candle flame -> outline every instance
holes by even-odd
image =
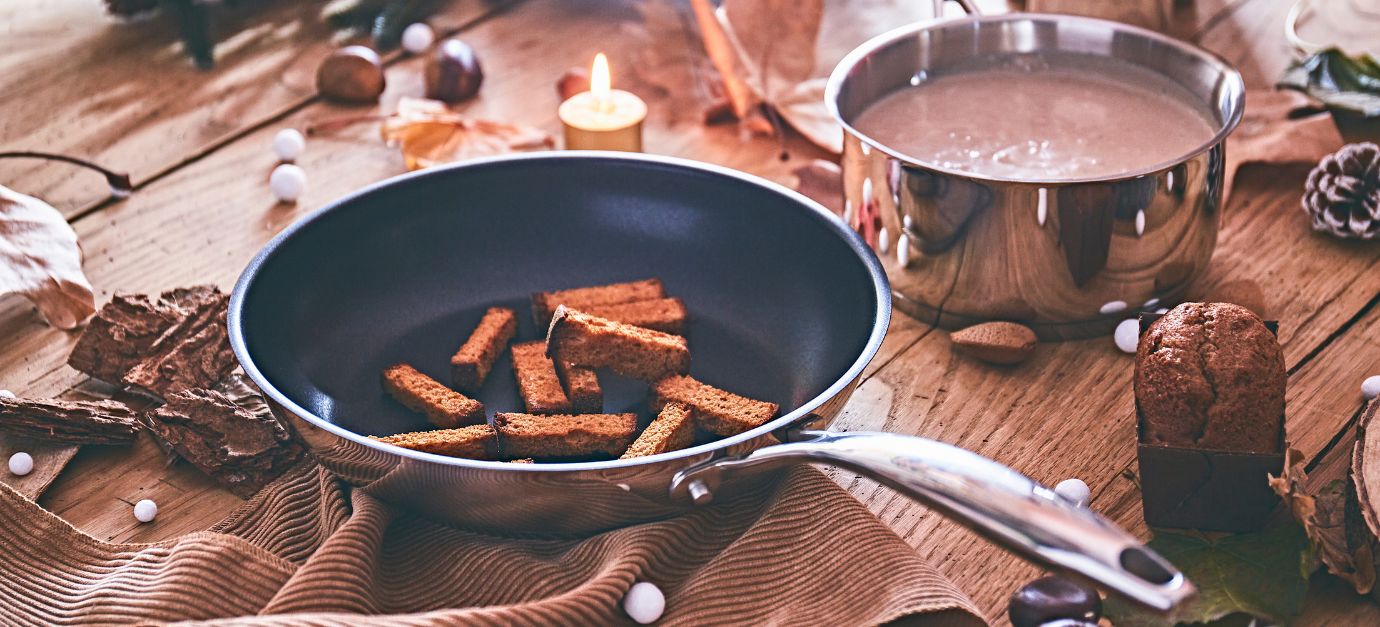
[[[607,57],[602,53],[598,53],[594,60],[591,72],[590,83],[590,90],[596,99],[602,103],[607,103],[611,89],[611,79]]]

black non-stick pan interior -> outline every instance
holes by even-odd
[[[816,397],[844,376],[866,350],[879,316],[879,280],[862,256],[870,254],[813,206],[785,193],[727,174],[658,161],[569,155],[494,161],[424,172],[364,191],[302,222],[273,244],[247,269],[236,321],[252,364],[284,397],[321,418],[363,435],[379,435],[430,428],[427,422],[390,401],[381,391],[378,373],[389,364],[406,361],[441,381],[449,381],[449,358],[489,306],[502,305],[519,310],[519,340],[541,338],[530,316],[531,292],[660,276],[669,294],[683,298],[693,318],[687,334],[693,358],[692,375],[716,386],[781,404],[784,414]],[[508,358],[500,359],[479,397],[490,411],[522,411]],[[645,411],[646,385],[605,375],[606,411]]]

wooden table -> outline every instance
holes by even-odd
[[[243,3],[227,17],[216,70],[199,73],[179,52],[172,26],[160,22],[133,27],[111,23],[94,0],[51,0],[40,11],[13,3],[0,7],[0,29],[7,46],[0,63],[0,149],[43,149],[90,157],[133,175],[138,190],[125,201],[111,201],[100,177],[49,163],[0,160],[0,184],[45,198],[69,216],[84,245],[86,270],[103,303],[116,290],[151,292],[203,282],[229,288],[248,259],[281,228],[336,197],[404,170],[399,153],[382,145],[372,124],[311,140],[301,162],[311,178],[306,196],[299,205],[275,204],[265,181],[275,161],[269,145],[275,131],[359,112],[323,103],[313,95],[312,72],[331,44],[313,3]],[[897,315],[882,349],[836,428],[884,430],[936,438],[992,457],[1049,484],[1074,476],[1091,484],[1094,508],[1146,536],[1135,481],[1130,359],[1105,339],[1042,345],[1033,361],[1013,369],[995,369],[953,354],[946,333]],[[1310,233],[1298,206],[1303,171],[1244,171],[1229,203],[1219,246],[1203,289],[1241,278],[1262,283],[1272,317],[1278,318],[1290,375],[1288,429],[1293,446],[1316,458],[1359,413],[1359,380],[1380,371],[1380,247],[1345,243]],[[626,69],[647,46],[633,2],[602,0],[457,1],[433,22],[442,33],[460,35],[478,49],[489,77],[479,98],[463,111],[557,130],[555,80],[567,68],[607,51],[623,86],[645,95],[651,107],[645,146],[651,151],[720,163],[791,184],[790,169],[825,154],[791,135],[783,142],[790,159],[777,159],[783,145],[773,138],[744,139],[732,125],[705,127],[694,110]],[[162,452],[145,436],[132,449],[89,447],[72,456],[52,447],[39,450],[36,474],[16,483],[45,506],[100,540],[148,542],[208,527],[241,502],[184,463],[168,466]],[[1037,571],[924,508],[869,481],[839,473],[838,480],[974,598],[992,620],[1004,621],[1005,597]],[[1288,57],[1280,28],[1289,0],[1203,0],[1183,18],[1182,34],[1235,62],[1254,88],[1271,84]],[[94,385],[64,364],[76,335],[49,328],[25,300],[0,298],[0,386],[24,396],[55,396]],[[1310,593],[1305,623],[1380,620],[1376,607],[1347,593],[1331,578],[1318,577]],[[421,59],[390,56],[386,106],[405,94],[420,94]],[[157,523],[140,526],[130,514],[130,503],[150,497],[161,505]],[[843,50],[855,43],[826,32],[828,47]]]

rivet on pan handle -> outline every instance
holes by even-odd
[[[1077,575],[1155,611],[1168,612],[1195,594],[1193,585],[1172,565],[1128,533],[1088,508],[1080,507],[1012,469],[968,451],[928,439],[884,433],[862,432],[792,431],[784,444],[765,447],[742,456],[711,459],[688,467],[674,475],[670,488],[672,497],[702,505],[710,502],[724,480],[735,473],[755,472],[802,462],[822,463],[847,468],[885,484],[950,517],[1026,559],[1052,569]]]

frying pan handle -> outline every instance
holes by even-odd
[[[714,458],[686,468],[676,474],[670,486],[672,497],[703,504],[709,502],[720,483],[732,475],[809,461],[847,468],[885,484],[950,517],[1030,561],[1057,570],[1076,574],[1153,610],[1167,612],[1194,594],[1194,587],[1175,567],[1123,530],[1088,508],[1078,506],[1012,469],[964,449],[922,438],[877,432],[805,431],[790,431],[787,443],[760,448],[743,456]]]

